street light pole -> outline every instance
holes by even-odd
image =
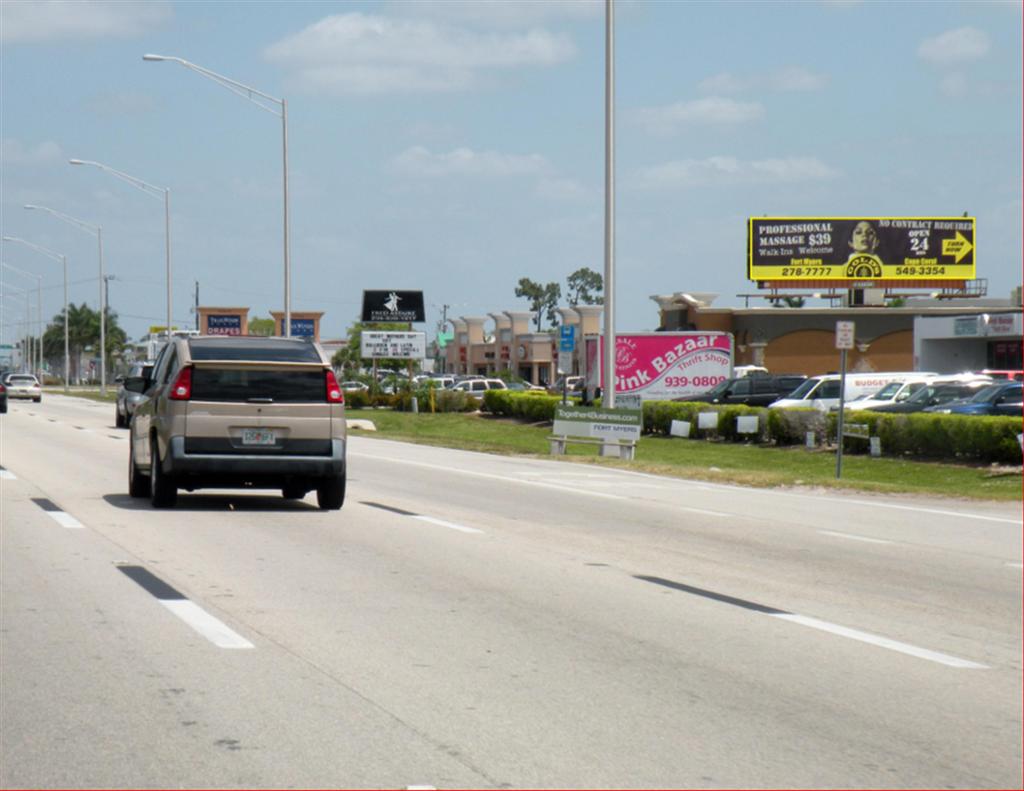
[[[24,289],[9,285],[0,280],[0,297],[5,297],[11,299],[16,299],[15,295],[10,295],[3,293],[4,289],[13,289],[22,293],[25,295],[25,310],[24,333],[23,341],[21,346],[23,355],[22,364],[25,368],[26,372],[32,372],[33,368],[32,361],[32,344],[30,340],[31,328],[31,303],[30,299],[31,293],[28,289]]]
[[[98,245],[99,272],[100,284],[100,350],[101,366],[100,389],[101,395],[106,396],[106,345],[105,341],[106,313],[106,305],[103,286],[104,270],[102,235],[102,228],[65,214],[48,207],[28,204],[23,207],[28,210],[39,210],[44,211],[68,223],[96,236]]]
[[[606,147],[605,154],[605,217],[604,252],[605,256],[604,277],[604,314],[605,321],[604,348],[603,407],[610,409],[615,407],[615,380],[616,342],[614,309],[615,305],[614,254],[615,207],[614,188],[614,0],[605,0],[606,19],[605,118]]]
[[[64,288],[64,393],[68,395],[69,389],[70,358],[69,347],[69,315],[67,263],[66,256],[55,252],[36,244],[17,237],[3,236],[3,241],[15,242],[26,246],[62,263]]]
[[[43,355],[42,354],[42,334],[43,336],[42,323],[41,286],[42,276],[25,271],[4,262],[0,262],[0,267],[8,269],[23,276],[36,279],[37,289],[37,346],[35,358],[36,360],[36,372],[37,376],[41,376]]]
[[[290,253],[290,221],[288,175],[288,153],[287,108],[286,100],[274,97],[179,57],[153,54],[143,54],[143,60],[153,62],[175,62],[217,83],[238,95],[249,100],[258,107],[281,118],[282,126],[283,170],[283,214],[284,278],[284,336],[291,337],[291,276]],[[269,107],[263,102],[270,102],[280,108]]]
[[[170,216],[170,188],[158,187],[135,177],[98,162],[70,158],[69,163],[73,165],[90,165],[106,171],[146,193],[155,197],[163,196],[165,212],[165,245],[166,267],[166,309],[167,317],[166,334],[169,341],[171,336],[172,322],[172,276],[171,253]]]

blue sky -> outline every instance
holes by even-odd
[[[111,305],[133,338],[165,320],[163,204],[95,167],[71,167],[69,157],[96,161],[171,190],[174,321],[191,327],[194,282],[204,305],[251,306],[251,319],[283,306],[281,132],[279,119],[178,64],[143,62],[144,52],[177,56],[288,101],[293,285],[292,310],[324,310],[322,337],[339,337],[358,315],[363,289],[422,289],[431,333],[445,303],[454,317],[528,307],[513,295],[518,278],[560,282],[581,266],[603,271],[603,2],[552,0],[544,2],[26,2],[7,0],[0,6],[2,181],[0,213],[3,231],[68,255],[72,301],[98,305],[98,262],[92,237],[24,204],[44,205],[103,228]],[[617,327],[622,331],[655,329],[659,317],[651,295],[681,291],[718,293],[717,305],[742,305],[738,294],[756,290],[745,278],[746,217],[762,215],[976,215],[978,276],[988,278],[990,296],[1006,296],[1021,280],[1022,4],[993,2],[619,2],[616,6],[617,140]],[[43,275],[45,318],[63,306],[59,265],[20,245],[4,244],[4,262]],[[4,299],[4,325],[18,320],[19,301]],[[3,281],[22,289],[34,282],[4,269]]]

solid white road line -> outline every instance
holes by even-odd
[[[431,517],[422,515],[416,515],[412,518],[422,521],[454,530],[465,533],[479,534],[483,534],[484,531],[477,529],[459,525]]]
[[[964,669],[988,669],[984,665],[886,638],[812,618],[791,613],[768,613],[769,616],[837,635],[949,666]]]
[[[679,510],[726,518],[732,518],[734,515],[716,511],[689,507],[679,507]]]
[[[201,635],[219,647],[230,649],[251,649],[255,647],[252,643],[243,638],[218,619],[208,613],[191,601],[183,599],[159,599],[160,603]]]
[[[47,515],[54,519],[57,523],[66,528],[75,529],[81,529],[85,526],[68,513],[61,511],[46,511]]]
[[[436,471],[446,471],[476,477],[496,480],[506,484],[511,482],[531,486],[547,488],[579,495],[599,497],[617,500],[624,500],[629,498],[621,496],[572,487],[515,478],[504,475],[493,474],[467,470],[462,468],[449,467],[397,458],[392,458],[367,454],[357,454],[367,458],[390,463],[421,467]]]
[[[878,539],[838,532],[823,530],[819,530],[818,532],[823,535],[833,536],[846,539],[878,544],[892,544],[892,541]]]

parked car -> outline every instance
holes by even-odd
[[[1016,370],[988,369],[984,369],[976,373],[988,376],[995,380],[1024,381],[1024,371]]]
[[[124,383],[126,377],[122,377],[118,383],[115,408],[115,427],[123,428],[128,426],[135,408],[142,398],[142,394],[126,390]],[[129,367],[128,377],[142,377],[151,376],[154,364],[152,360],[140,363],[136,363]]]
[[[42,394],[42,389],[38,380],[33,374],[15,373],[8,375],[5,384],[6,394],[8,399],[20,399],[31,400],[37,403],[41,402]]]
[[[508,389],[504,381],[497,379],[471,379],[465,380],[454,385],[451,390],[471,393],[476,394],[480,394],[488,390],[503,390]]]
[[[891,382],[875,393],[866,394],[845,404],[850,409],[871,409],[875,407],[901,403],[905,401],[935,378],[935,376],[923,376],[919,379],[910,379],[903,381]]]
[[[341,389],[345,392],[366,392],[370,389],[365,383],[357,381],[345,381],[340,384]]]
[[[809,378],[790,394],[770,404],[771,408],[789,408],[794,407],[815,408],[827,412],[838,408],[841,388],[841,378],[839,374],[829,374]],[[872,373],[847,373],[845,381],[845,401],[851,402],[861,396],[876,392],[890,382],[901,382],[921,377],[923,375],[938,375],[933,372],[874,372]]]
[[[193,336],[172,338],[161,352],[151,376],[127,378],[125,388],[144,395],[130,420],[129,493],[134,498],[150,497],[153,507],[173,507],[179,488],[189,491],[208,487],[280,489],[286,499],[299,499],[315,489],[320,509],[337,509],[343,506],[346,487],[346,430],[343,393],[327,358],[318,344],[307,339],[272,337]]]
[[[675,401],[696,401],[719,404],[742,404],[752,406],[766,406],[791,393],[808,378],[804,375],[760,375],[755,373],[736,378],[726,379],[708,391],[694,395],[676,398]]]
[[[890,413],[907,413],[922,412],[929,408],[966,398],[989,386],[992,382],[986,378],[979,378],[972,380],[959,378],[952,381],[944,379],[936,379],[921,388],[906,400],[867,408],[867,411]]]
[[[980,390],[968,399],[964,399],[930,407],[924,411],[950,414],[973,415],[1003,415],[1021,418],[1024,414],[1024,398],[1022,394],[1024,383],[1009,381],[990,384]]]
[[[583,392],[585,384],[583,375],[568,375],[559,377],[553,384],[546,388],[547,392],[556,395],[562,395],[564,382],[566,390],[569,394],[579,395]]]
[[[527,382],[507,382],[507,389],[519,392],[547,392],[546,388]]]

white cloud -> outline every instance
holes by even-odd
[[[28,0],[5,0],[0,6],[0,40],[13,43],[137,36],[162,25],[173,16],[171,4],[162,0],[153,0],[149,2],[133,2],[105,0]]]
[[[500,177],[542,174],[550,169],[545,158],[536,154],[518,155],[484,151],[476,152],[468,148],[459,148],[447,153],[433,153],[421,146],[414,146],[397,155],[392,162],[392,169],[400,174],[418,177],[446,177],[451,176]]]
[[[27,146],[17,139],[5,138],[0,143],[0,160],[6,165],[32,165],[57,161],[64,157],[59,145],[52,141],[47,141],[31,146]]]
[[[583,186],[573,179],[559,177],[541,178],[537,185],[536,192],[539,197],[546,200],[562,202],[576,202],[588,199],[591,195]]]
[[[581,20],[604,19],[604,0],[477,0],[458,2],[447,0],[397,0],[388,5],[402,16],[414,16],[452,20],[464,24],[500,28],[522,28],[534,26],[554,19]]]
[[[918,55],[925,60],[939,64],[954,63],[980,59],[986,56],[990,49],[990,40],[986,33],[976,28],[966,27],[948,31],[935,37],[924,40],[918,47]]]
[[[786,183],[826,180],[837,177],[839,173],[814,157],[773,158],[746,161],[730,156],[716,156],[701,160],[690,159],[673,161],[639,170],[634,179],[636,186],[644,188],[667,188],[721,185]]]
[[[668,106],[639,109],[634,115],[636,122],[654,134],[670,134],[684,127],[695,124],[714,125],[735,125],[758,120],[764,117],[765,113],[763,106],[755,102],[739,102],[732,99],[720,97],[710,97],[703,99],[676,103]]]
[[[731,94],[754,91],[795,92],[805,92],[821,90],[828,84],[828,77],[797,66],[788,66],[764,74],[744,77],[740,77],[729,72],[724,72],[705,79],[698,84],[698,88],[702,93],[723,94]]]
[[[146,93],[135,91],[127,91],[123,92],[111,92],[99,94],[87,100],[86,107],[92,112],[102,116],[129,116],[142,115],[153,111],[157,107],[153,97]]]
[[[520,33],[482,33],[425,20],[395,19],[358,13],[351,13],[327,17],[267,48],[264,53],[267,58],[293,70],[299,85],[311,91],[333,93],[435,92],[464,90],[477,84],[482,70],[554,65],[572,57],[577,50],[568,37],[541,29]]]

